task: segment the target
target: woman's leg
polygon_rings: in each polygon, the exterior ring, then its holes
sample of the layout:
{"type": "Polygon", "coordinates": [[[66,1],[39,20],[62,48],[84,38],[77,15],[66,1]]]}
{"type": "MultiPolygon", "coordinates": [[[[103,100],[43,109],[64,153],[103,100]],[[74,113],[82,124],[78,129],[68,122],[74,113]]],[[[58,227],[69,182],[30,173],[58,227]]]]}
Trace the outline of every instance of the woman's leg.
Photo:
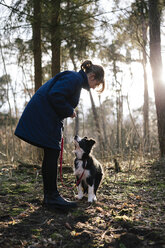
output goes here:
{"type": "Polygon", "coordinates": [[[61,151],[49,148],[45,148],[44,151],[44,156],[42,166],[42,172],[44,188],[44,193],[48,192],[50,193],[57,192],[57,176],[58,160],[60,152],[61,151]]]}
{"type": "Polygon", "coordinates": [[[75,202],[72,202],[68,201],[61,197],[59,193],[58,194],[57,183],[57,176],[58,160],[60,151],[59,151],[55,149],[45,148],[44,151],[44,156],[42,166],[42,172],[44,188],[44,202],[43,200],[44,205],[49,206],[47,207],[63,209],[73,208],[77,206],[75,202]]]}

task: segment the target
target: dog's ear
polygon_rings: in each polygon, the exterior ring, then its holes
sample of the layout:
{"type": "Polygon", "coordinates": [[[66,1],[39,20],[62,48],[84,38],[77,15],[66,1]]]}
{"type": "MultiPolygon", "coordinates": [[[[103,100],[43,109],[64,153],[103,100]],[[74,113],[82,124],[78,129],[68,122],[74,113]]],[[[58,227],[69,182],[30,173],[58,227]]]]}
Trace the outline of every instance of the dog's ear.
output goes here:
{"type": "Polygon", "coordinates": [[[97,142],[95,140],[91,139],[90,138],[89,142],[92,148],[92,146],[97,142]]]}

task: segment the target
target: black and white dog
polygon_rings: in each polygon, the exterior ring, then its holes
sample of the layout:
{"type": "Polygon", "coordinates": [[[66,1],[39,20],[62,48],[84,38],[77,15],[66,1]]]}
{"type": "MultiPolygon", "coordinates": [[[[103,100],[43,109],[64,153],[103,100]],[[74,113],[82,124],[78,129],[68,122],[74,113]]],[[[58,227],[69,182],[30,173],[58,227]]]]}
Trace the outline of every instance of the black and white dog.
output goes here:
{"type": "Polygon", "coordinates": [[[97,200],[96,196],[96,192],[100,184],[101,180],[103,176],[103,170],[101,164],[92,156],[90,154],[92,148],[95,143],[95,140],[85,137],[81,139],[78,135],[74,137],[75,149],[74,153],[75,151],[76,158],[74,161],[74,173],[76,177],[78,184],[78,194],[77,198],[81,200],[86,192],[88,195],[88,202],[92,202],[97,200]]]}

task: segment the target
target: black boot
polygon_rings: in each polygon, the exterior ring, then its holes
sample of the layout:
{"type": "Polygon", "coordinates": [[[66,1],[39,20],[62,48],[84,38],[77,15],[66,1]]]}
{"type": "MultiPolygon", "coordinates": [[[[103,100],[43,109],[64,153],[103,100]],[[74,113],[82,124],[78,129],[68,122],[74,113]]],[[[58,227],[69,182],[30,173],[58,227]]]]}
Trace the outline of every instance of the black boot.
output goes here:
{"type": "Polygon", "coordinates": [[[44,196],[43,205],[48,207],[51,208],[56,208],[66,210],[68,209],[77,207],[77,204],[74,202],[67,201],[67,200],[61,197],[57,189],[57,163],[59,155],[60,152],[58,150],[47,148],[45,148],[44,151],[44,157],[42,165],[42,171],[44,190],[44,196]]]}
{"type": "Polygon", "coordinates": [[[76,208],[77,206],[76,202],[72,202],[67,200],[63,198],[59,195],[58,190],[57,192],[49,193],[44,193],[44,198],[43,205],[49,208],[53,209],[57,209],[68,210],[72,208],[76,208]]]}

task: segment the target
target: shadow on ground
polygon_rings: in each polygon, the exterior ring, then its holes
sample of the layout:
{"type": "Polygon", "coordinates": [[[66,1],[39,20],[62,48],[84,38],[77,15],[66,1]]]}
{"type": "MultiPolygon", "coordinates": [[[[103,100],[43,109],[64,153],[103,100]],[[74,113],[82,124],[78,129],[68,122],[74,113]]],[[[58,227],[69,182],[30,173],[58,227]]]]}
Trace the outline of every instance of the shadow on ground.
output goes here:
{"type": "MultiPolygon", "coordinates": [[[[5,248],[11,247],[16,248],[26,247],[31,248],[36,247],[40,248],[45,247],[58,247],[75,248],[79,247],[86,248],[94,247],[125,248],[165,248],[165,236],[164,232],[165,228],[165,173],[162,162],[144,161],[138,161],[131,166],[126,162],[121,162],[122,171],[116,174],[113,167],[110,163],[105,164],[105,177],[98,193],[98,200],[95,204],[89,205],[86,198],[79,202],[78,208],[71,212],[50,211],[42,207],[42,180],[39,167],[34,165],[26,164],[19,164],[14,166],[9,164],[2,164],[0,171],[0,178],[1,182],[0,189],[0,247],[5,248]]],[[[63,168],[63,178],[65,185],[70,187],[74,185],[74,179],[71,168],[67,166],[63,168]]],[[[73,191],[62,186],[59,181],[59,188],[62,195],[67,198],[74,200],[75,190],[73,191]]]]}

